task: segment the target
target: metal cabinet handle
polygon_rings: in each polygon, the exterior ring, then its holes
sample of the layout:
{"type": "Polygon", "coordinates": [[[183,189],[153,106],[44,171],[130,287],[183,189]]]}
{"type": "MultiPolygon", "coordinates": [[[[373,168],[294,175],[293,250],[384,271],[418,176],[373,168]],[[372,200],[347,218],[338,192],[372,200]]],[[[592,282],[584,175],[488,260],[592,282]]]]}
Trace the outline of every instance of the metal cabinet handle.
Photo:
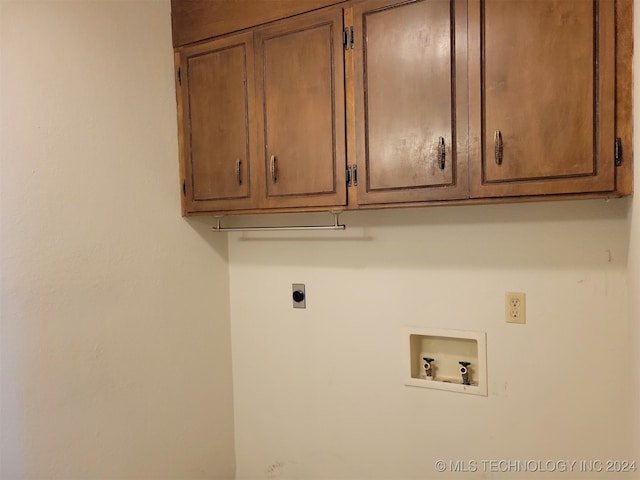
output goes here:
{"type": "Polygon", "coordinates": [[[276,159],[275,155],[272,155],[270,159],[270,164],[271,178],[273,183],[277,183],[276,163],[276,159]]]}
{"type": "Polygon", "coordinates": [[[445,140],[443,137],[439,137],[438,146],[438,154],[437,152],[438,165],[441,170],[445,170],[446,156],[446,149],[445,140]]]}
{"type": "Polygon", "coordinates": [[[347,165],[346,172],[346,179],[347,187],[356,186],[358,185],[357,169],[357,165],[353,164],[355,165],[347,165]]]}
{"type": "Polygon", "coordinates": [[[235,172],[237,184],[240,185],[242,184],[241,171],[241,160],[239,159],[236,160],[235,172]]]}
{"type": "Polygon", "coordinates": [[[495,160],[496,164],[501,165],[503,160],[503,143],[501,131],[497,130],[494,134],[494,146],[495,160]]]}

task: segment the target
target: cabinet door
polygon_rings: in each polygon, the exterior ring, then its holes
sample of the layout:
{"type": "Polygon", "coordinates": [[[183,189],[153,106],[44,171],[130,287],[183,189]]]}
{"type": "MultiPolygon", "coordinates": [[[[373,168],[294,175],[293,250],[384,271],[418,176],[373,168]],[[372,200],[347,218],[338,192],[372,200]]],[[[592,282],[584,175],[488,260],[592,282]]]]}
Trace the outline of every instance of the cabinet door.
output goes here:
{"type": "Polygon", "coordinates": [[[612,191],[615,187],[614,144],[615,58],[615,21],[613,0],[470,0],[469,24],[470,28],[470,81],[471,192],[473,197],[510,196],[612,191]]]}
{"type": "Polygon", "coordinates": [[[248,33],[218,40],[180,50],[181,101],[182,113],[180,121],[184,183],[184,213],[243,209],[257,206],[252,160],[256,138],[255,129],[251,119],[254,108],[253,41],[252,33],[248,33]]]}
{"type": "Polygon", "coordinates": [[[269,208],[288,207],[338,206],[346,204],[345,161],[344,72],[342,38],[342,8],[331,9],[286,20],[256,31],[256,69],[260,117],[258,122],[261,140],[260,160],[265,192],[263,206],[269,208]]]}
{"type": "Polygon", "coordinates": [[[399,2],[372,0],[354,6],[356,130],[358,177],[358,204],[407,202],[462,198],[468,197],[467,147],[468,119],[466,48],[467,16],[466,2],[451,0],[420,0],[399,2]]]}

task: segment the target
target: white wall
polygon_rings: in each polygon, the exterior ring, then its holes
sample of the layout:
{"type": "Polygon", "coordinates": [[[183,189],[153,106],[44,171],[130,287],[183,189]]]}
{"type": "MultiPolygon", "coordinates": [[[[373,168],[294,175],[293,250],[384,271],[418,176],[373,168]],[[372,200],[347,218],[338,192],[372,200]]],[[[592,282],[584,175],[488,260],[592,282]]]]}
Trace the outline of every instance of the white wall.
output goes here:
{"type": "MultiPolygon", "coordinates": [[[[399,479],[439,478],[433,467],[436,460],[589,460],[632,457],[631,393],[629,332],[626,274],[628,243],[628,199],[485,206],[450,207],[344,213],[347,232],[324,234],[249,233],[232,235],[229,242],[233,363],[235,395],[237,478],[399,479]],[[405,362],[400,336],[405,325],[485,331],[487,335],[489,396],[483,397],[403,386],[405,362]],[[504,292],[521,290],[527,294],[527,325],[504,324],[504,292]],[[291,308],[290,291],[292,282],[307,283],[308,309],[298,311],[291,308]]],[[[522,478],[522,473],[501,473],[499,478],[522,478]]],[[[563,474],[563,478],[585,478],[578,469],[572,474],[563,474]]]]}
{"type": "Polygon", "coordinates": [[[226,239],[210,235],[204,221],[180,219],[175,108],[169,1],[14,2],[0,1],[0,79],[1,229],[1,310],[0,479],[194,479],[233,478],[234,465],[226,239]]]}
{"type": "MultiPolygon", "coordinates": [[[[640,195],[636,194],[633,199],[630,217],[630,243],[628,268],[630,311],[630,323],[632,330],[631,340],[634,357],[632,363],[634,365],[633,376],[635,380],[634,405],[640,405],[640,277],[640,195]]],[[[634,143],[636,152],[640,151],[640,80],[637,74],[634,74],[634,87],[633,91],[634,97],[634,143]]],[[[634,419],[634,437],[635,451],[640,453],[640,409],[636,408],[634,419]]],[[[640,1],[636,0],[634,4],[634,39],[640,39],[640,1]]],[[[636,160],[635,169],[635,180],[634,184],[637,192],[640,185],[640,160],[636,160]]],[[[633,60],[633,66],[634,72],[640,72],[640,57],[636,54],[633,60]]]]}

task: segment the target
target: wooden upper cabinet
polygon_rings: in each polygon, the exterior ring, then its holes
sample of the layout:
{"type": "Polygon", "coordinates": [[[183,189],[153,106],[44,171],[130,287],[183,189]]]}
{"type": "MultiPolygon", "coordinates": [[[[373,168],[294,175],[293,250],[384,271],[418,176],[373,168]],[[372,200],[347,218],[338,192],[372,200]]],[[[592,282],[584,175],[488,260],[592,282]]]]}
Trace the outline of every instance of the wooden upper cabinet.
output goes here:
{"type": "Polygon", "coordinates": [[[633,0],[219,0],[172,0],[176,62],[179,135],[184,214],[374,208],[447,202],[496,202],[530,198],[573,196],[609,197],[632,194],[632,13],[633,0]],[[212,34],[221,35],[214,39],[181,45],[212,34]],[[623,156],[617,156],[617,138],[621,139],[623,156]]]}
{"type": "Polygon", "coordinates": [[[469,44],[470,70],[478,73],[470,76],[470,139],[471,197],[494,197],[596,192],[609,192],[615,190],[614,142],[615,130],[615,6],[613,0],[469,0],[469,44]]]}
{"type": "Polygon", "coordinates": [[[359,204],[394,203],[466,198],[468,193],[467,154],[468,122],[466,35],[467,29],[467,14],[466,1],[446,0],[424,0],[406,1],[372,0],[354,5],[353,10],[356,121],[357,199],[359,204]]]}
{"type": "Polygon", "coordinates": [[[256,134],[251,118],[251,113],[254,108],[253,40],[251,32],[181,49],[179,53],[180,79],[180,105],[182,112],[180,125],[184,187],[183,209],[185,213],[241,209],[255,206],[255,176],[252,159],[256,134]]]}
{"type": "Polygon", "coordinates": [[[263,208],[342,206],[346,205],[346,165],[344,87],[344,56],[342,42],[342,8],[330,8],[272,24],[255,32],[259,139],[260,151],[260,169],[264,189],[263,208]]]}

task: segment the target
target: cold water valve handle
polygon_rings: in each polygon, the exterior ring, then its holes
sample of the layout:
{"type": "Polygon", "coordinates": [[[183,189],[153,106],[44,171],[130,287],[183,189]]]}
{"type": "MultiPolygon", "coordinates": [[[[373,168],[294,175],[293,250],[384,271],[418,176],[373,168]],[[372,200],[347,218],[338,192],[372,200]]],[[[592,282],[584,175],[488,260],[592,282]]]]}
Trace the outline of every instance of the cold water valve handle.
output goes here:
{"type": "Polygon", "coordinates": [[[433,378],[433,372],[432,363],[436,359],[427,357],[423,357],[425,374],[428,380],[433,378]]]}
{"type": "Polygon", "coordinates": [[[461,364],[460,372],[462,376],[462,383],[465,385],[470,385],[469,376],[469,371],[468,367],[472,364],[469,362],[463,361],[459,361],[460,366],[461,364]]]}

